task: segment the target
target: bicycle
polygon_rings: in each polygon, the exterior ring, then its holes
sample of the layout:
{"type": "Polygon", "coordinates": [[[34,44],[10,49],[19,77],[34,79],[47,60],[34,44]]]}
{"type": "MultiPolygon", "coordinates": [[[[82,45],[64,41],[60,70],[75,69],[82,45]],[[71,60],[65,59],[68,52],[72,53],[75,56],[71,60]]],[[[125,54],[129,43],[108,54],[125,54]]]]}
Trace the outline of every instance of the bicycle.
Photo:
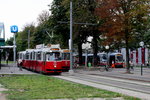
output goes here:
{"type": "Polygon", "coordinates": [[[73,68],[78,68],[79,66],[79,64],[77,63],[73,63],[73,68]]]}
{"type": "Polygon", "coordinates": [[[100,71],[103,72],[106,70],[106,71],[110,72],[114,69],[112,67],[108,65],[104,65],[103,67],[100,67],[100,71]]]}

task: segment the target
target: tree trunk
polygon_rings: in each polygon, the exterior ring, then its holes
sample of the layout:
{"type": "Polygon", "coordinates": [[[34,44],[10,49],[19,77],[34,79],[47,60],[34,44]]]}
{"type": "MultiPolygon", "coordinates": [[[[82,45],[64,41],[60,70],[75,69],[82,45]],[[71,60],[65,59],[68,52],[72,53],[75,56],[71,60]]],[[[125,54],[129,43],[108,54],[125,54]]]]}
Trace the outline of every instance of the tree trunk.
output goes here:
{"type": "Polygon", "coordinates": [[[128,30],[125,34],[125,38],[126,46],[126,73],[130,73],[130,69],[129,58],[129,46],[128,39],[129,39],[128,36],[129,38],[128,34],[129,36],[128,32],[128,30]]]}
{"type": "Polygon", "coordinates": [[[97,38],[96,34],[97,33],[93,34],[93,52],[94,56],[93,54],[94,61],[93,62],[94,66],[97,65],[97,57],[98,49],[97,38]]]}
{"type": "Polygon", "coordinates": [[[82,61],[83,63],[82,58],[82,43],[80,43],[82,42],[78,43],[78,48],[79,60],[79,64],[82,65],[82,61]]]}

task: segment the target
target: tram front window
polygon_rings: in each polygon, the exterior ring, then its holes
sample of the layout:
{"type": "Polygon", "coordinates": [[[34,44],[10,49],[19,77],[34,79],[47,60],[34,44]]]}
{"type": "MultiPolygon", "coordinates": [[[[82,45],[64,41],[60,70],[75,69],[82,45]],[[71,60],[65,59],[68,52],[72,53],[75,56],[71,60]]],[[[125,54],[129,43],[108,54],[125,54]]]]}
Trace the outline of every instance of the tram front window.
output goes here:
{"type": "Polygon", "coordinates": [[[54,53],[55,57],[54,59],[57,60],[55,61],[61,60],[60,53],[54,53]]]}
{"type": "Polygon", "coordinates": [[[102,60],[106,61],[107,59],[107,55],[103,54],[102,56],[102,60]]]}
{"type": "Polygon", "coordinates": [[[119,61],[123,61],[123,56],[117,56],[117,60],[119,61]]]}
{"type": "Polygon", "coordinates": [[[46,56],[46,61],[56,61],[61,60],[60,53],[56,52],[51,52],[53,53],[47,53],[46,56]]]}

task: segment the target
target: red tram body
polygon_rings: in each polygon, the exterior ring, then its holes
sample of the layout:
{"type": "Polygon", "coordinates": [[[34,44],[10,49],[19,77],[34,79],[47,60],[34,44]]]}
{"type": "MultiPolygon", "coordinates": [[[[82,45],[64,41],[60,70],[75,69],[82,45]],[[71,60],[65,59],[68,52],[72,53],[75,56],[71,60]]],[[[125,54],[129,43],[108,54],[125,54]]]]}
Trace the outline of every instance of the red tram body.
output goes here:
{"type": "MultiPolygon", "coordinates": [[[[46,47],[35,49],[27,49],[26,51],[20,52],[19,53],[18,66],[20,66],[24,68],[38,72],[47,73],[56,73],[60,74],[62,71],[62,62],[65,62],[63,61],[61,60],[62,52],[59,46],[60,45],[51,45],[51,47],[48,47],[44,48],[46,47]]],[[[70,63],[68,63],[69,61],[68,60],[66,61],[68,64],[66,65],[70,67],[70,63]]]]}
{"type": "Polygon", "coordinates": [[[62,71],[69,71],[70,67],[70,51],[67,49],[65,49],[61,51],[62,63],[62,71]]]}

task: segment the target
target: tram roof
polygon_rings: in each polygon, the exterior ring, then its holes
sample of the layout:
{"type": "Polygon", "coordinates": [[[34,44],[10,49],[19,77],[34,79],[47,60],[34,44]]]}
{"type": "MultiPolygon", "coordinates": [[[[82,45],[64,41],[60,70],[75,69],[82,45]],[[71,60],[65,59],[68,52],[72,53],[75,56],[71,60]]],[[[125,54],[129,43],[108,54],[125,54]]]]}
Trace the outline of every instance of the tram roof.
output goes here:
{"type": "Polygon", "coordinates": [[[0,48],[4,49],[5,48],[13,48],[15,46],[0,46],[0,48]]]}
{"type": "Polygon", "coordinates": [[[26,51],[19,51],[21,52],[17,52],[20,53],[26,53],[26,51]]]}
{"type": "Polygon", "coordinates": [[[61,49],[61,52],[65,53],[69,53],[71,51],[68,49],[61,49]]]}
{"type": "Polygon", "coordinates": [[[123,54],[121,53],[117,52],[119,53],[116,52],[114,53],[110,53],[110,55],[112,55],[123,54]]]}

